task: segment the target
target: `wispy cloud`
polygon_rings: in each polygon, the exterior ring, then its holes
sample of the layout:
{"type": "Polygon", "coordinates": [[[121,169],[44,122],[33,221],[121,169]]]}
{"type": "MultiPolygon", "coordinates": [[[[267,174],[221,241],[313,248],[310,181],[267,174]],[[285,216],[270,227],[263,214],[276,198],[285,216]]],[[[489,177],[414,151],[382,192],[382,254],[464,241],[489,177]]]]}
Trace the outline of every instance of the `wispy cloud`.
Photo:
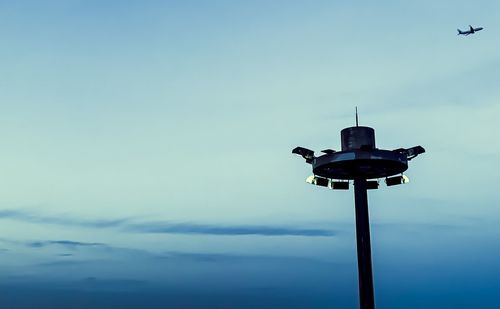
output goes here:
{"type": "Polygon", "coordinates": [[[102,243],[88,242],[84,242],[65,240],[48,240],[46,241],[38,241],[28,242],[27,241],[26,246],[34,248],[41,248],[49,246],[62,246],[66,248],[73,249],[75,249],[81,247],[106,247],[106,245],[102,243]]]}
{"type": "MultiPolygon", "coordinates": [[[[88,228],[118,228],[126,231],[140,233],[186,234],[222,235],[233,236],[253,235],[262,236],[304,236],[308,237],[327,236],[333,236],[337,233],[328,229],[322,229],[284,226],[248,225],[227,225],[192,223],[178,223],[167,221],[138,222],[130,219],[99,219],[93,220],[62,216],[51,216],[41,215],[27,211],[15,210],[0,210],[0,218],[33,223],[83,227],[88,228]]],[[[77,244],[66,244],[68,246],[77,244]]],[[[41,245],[49,245],[47,244],[38,244],[41,245]]],[[[60,245],[65,245],[61,242],[60,245]]]]}
{"type": "Polygon", "coordinates": [[[318,263],[332,263],[330,262],[326,262],[320,259],[298,256],[269,255],[251,254],[223,253],[190,252],[174,251],[170,251],[160,255],[152,256],[153,258],[163,260],[179,260],[197,262],[210,262],[214,263],[225,262],[242,262],[246,261],[253,262],[269,262],[278,261],[276,262],[291,261],[298,262],[298,261],[318,263]]]}
{"type": "Polygon", "coordinates": [[[120,218],[122,219],[96,219],[94,220],[74,218],[65,216],[48,216],[42,215],[32,212],[20,210],[0,210],[0,218],[16,220],[26,222],[48,224],[71,226],[91,227],[100,228],[107,228],[120,226],[128,221],[128,219],[120,218]]]}
{"type": "Polygon", "coordinates": [[[85,242],[69,240],[10,240],[2,239],[0,240],[15,246],[27,247],[35,251],[49,249],[58,249],[62,247],[67,250],[76,250],[83,254],[76,256],[71,253],[63,253],[52,255],[40,262],[33,264],[34,266],[45,267],[70,267],[84,265],[107,265],[111,267],[117,261],[136,261],[140,263],[159,265],[172,265],[180,262],[185,263],[263,263],[333,263],[320,259],[297,255],[285,255],[234,253],[228,252],[203,252],[181,251],[170,251],[156,252],[144,249],[116,246],[109,244],[93,242],[85,242]]]}
{"type": "Polygon", "coordinates": [[[88,264],[88,261],[74,260],[55,260],[57,261],[52,261],[44,262],[36,264],[37,266],[48,267],[58,267],[75,266],[79,266],[84,264],[88,264]]]}
{"type": "Polygon", "coordinates": [[[128,230],[146,233],[159,233],[194,234],[223,235],[249,235],[272,236],[332,236],[336,234],[333,231],[321,229],[293,228],[291,227],[279,227],[255,225],[238,225],[231,226],[202,224],[182,223],[156,222],[148,222],[150,223],[135,224],[131,224],[126,227],[128,230]]]}

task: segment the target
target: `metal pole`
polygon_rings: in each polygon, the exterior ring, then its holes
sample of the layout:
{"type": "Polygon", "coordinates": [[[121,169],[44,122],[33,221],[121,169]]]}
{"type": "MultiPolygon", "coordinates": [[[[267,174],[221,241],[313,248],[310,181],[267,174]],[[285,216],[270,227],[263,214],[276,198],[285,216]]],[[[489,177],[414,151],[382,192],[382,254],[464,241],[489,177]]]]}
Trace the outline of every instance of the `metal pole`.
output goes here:
{"type": "Polygon", "coordinates": [[[356,231],[357,245],[358,270],[360,307],[362,309],[375,309],[372,269],[370,236],[369,219],[367,194],[366,179],[359,178],[354,180],[355,202],[356,231]]]}

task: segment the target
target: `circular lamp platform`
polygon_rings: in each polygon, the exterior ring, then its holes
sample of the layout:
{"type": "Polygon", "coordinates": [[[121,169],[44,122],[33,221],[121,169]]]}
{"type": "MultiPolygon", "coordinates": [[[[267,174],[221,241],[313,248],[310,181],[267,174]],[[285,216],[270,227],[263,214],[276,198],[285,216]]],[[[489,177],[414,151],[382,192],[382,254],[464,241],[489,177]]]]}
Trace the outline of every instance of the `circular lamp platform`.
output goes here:
{"type": "Polygon", "coordinates": [[[408,166],[407,157],[402,153],[387,150],[373,149],[368,151],[360,150],[351,150],[332,153],[315,158],[312,164],[314,174],[323,177],[333,179],[352,180],[358,178],[370,179],[381,178],[399,174],[407,170],[408,166]]]}

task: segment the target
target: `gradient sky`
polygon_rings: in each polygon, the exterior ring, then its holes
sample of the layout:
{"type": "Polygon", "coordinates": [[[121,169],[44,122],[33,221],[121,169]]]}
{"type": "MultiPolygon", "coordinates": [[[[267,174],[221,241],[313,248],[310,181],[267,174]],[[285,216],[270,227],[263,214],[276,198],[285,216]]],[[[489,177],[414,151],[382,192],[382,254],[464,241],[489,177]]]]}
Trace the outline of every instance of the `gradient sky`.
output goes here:
{"type": "Polygon", "coordinates": [[[369,192],[376,302],[379,308],[498,308],[500,215],[496,186],[500,148],[497,135],[500,130],[500,41],[500,3],[493,1],[427,1],[398,3],[387,1],[97,1],[0,1],[0,282],[0,307],[101,308],[109,307],[274,308],[356,308],[358,303],[353,200],[353,192],[335,192],[305,184],[311,168],[290,152],[297,145],[317,150],[340,147],[340,129],[354,125],[354,106],[360,110],[360,124],[374,127],[379,148],[425,146],[427,153],[410,162],[410,184],[369,192]],[[473,36],[456,36],[456,28],[466,29],[469,24],[486,28],[473,36]]]}

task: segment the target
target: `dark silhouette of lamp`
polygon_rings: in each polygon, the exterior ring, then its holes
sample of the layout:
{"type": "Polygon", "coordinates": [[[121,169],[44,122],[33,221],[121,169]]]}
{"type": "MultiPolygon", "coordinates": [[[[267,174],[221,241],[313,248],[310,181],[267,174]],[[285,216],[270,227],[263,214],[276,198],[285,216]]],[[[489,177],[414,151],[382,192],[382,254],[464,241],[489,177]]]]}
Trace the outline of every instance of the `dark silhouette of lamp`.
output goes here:
{"type": "Polygon", "coordinates": [[[349,189],[349,181],[353,180],[355,195],[355,211],[359,286],[360,308],[365,309],[375,308],[374,298],[371,253],[369,221],[367,194],[367,189],[377,189],[379,185],[378,178],[385,178],[386,185],[391,186],[408,182],[408,178],[402,174],[408,167],[408,161],[425,152],[424,147],[416,146],[408,149],[402,148],[391,150],[377,149],[375,143],[375,135],[374,128],[359,126],[356,113],[356,126],[346,128],[341,131],[341,151],[327,149],[322,151],[323,155],[316,157],[314,151],[301,147],[297,147],[291,152],[302,156],[312,167],[313,175],[307,178],[309,183],[333,189],[349,189]]]}

